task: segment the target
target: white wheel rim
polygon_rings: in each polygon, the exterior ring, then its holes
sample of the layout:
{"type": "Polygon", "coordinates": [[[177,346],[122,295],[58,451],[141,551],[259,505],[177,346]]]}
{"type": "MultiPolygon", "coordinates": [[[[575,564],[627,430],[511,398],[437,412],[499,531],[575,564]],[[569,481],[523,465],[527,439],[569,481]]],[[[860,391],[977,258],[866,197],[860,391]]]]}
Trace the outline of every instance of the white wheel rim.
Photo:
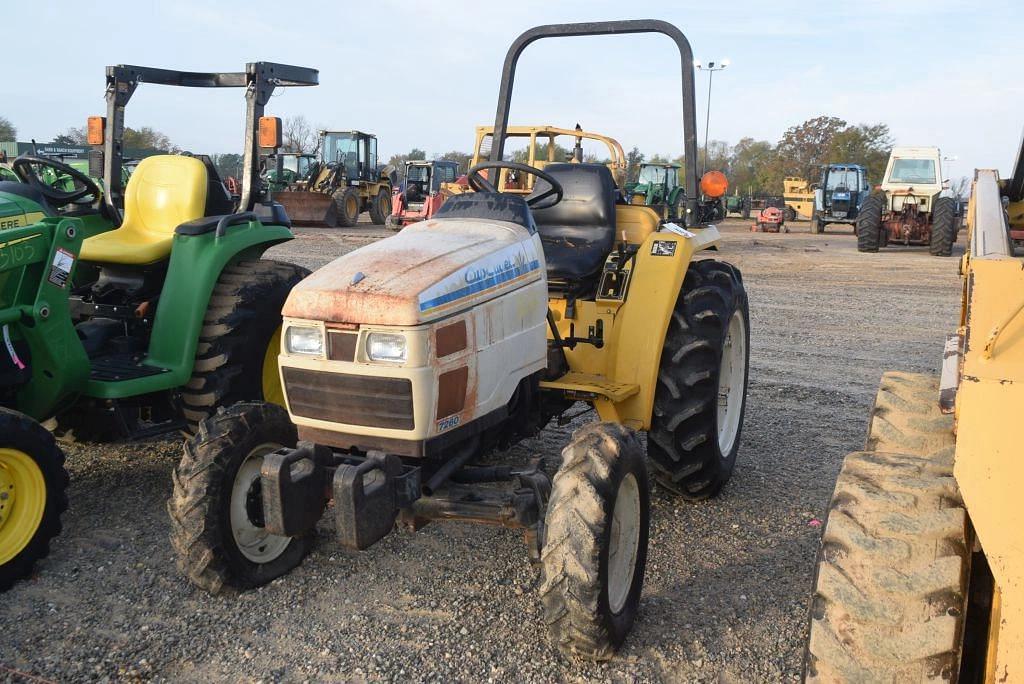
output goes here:
{"type": "Polygon", "coordinates": [[[635,573],[640,537],[640,520],[641,516],[639,487],[635,476],[630,472],[620,483],[613,512],[608,559],[608,592],[609,606],[613,614],[621,612],[629,595],[635,573]]]}
{"type": "Polygon", "coordinates": [[[230,521],[233,538],[239,550],[245,558],[255,563],[265,563],[273,561],[285,551],[291,541],[290,537],[269,534],[263,527],[257,526],[251,521],[248,510],[248,499],[253,488],[261,477],[260,472],[264,455],[279,449],[281,445],[268,443],[259,445],[251,451],[239,468],[232,487],[230,505],[230,521]]]}
{"type": "Polygon", "coordinates": [[[737,309],[730,319],[723,346],[721,365],[719,373],[717,419],[718,436],[720,452],[723,458],[731,454],[739,431],[746,378],[747,355],[745,323],[741,311],[737,309]]]}

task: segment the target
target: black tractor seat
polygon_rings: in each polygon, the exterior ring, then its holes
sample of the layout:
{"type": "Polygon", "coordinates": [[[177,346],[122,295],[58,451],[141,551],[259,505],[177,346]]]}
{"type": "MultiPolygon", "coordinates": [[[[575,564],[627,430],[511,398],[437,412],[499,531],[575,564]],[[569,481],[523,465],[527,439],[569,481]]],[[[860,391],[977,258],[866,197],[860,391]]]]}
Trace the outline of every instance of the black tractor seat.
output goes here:
{"type": "MultiPolygon", "coordinates": [[[[561,286],[576,290],[597,276],[614,245],[616,233],[615,203],[617,192],[612,174],[605,165],[581,163],[556,163],[545,166],[544,171],[554,177],[564,188],[563,200],[552,207],[531,211],[541,237],[547,266],[548,281],[555,286],[561,286]]],[[[538,176],[532,195],[538,195],[550,189],[550,185],[538,176]]]]}

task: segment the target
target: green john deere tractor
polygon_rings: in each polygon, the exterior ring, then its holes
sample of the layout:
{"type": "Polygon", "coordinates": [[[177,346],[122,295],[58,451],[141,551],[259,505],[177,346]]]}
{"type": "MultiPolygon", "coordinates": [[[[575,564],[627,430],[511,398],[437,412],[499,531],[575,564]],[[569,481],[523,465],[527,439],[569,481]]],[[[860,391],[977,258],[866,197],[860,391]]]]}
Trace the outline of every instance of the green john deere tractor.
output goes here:
{"type": "Polygon", "coordinates": [[[680,165],[673,163],[645,163],[641,165],[637,182],[626,187],[630,204],[649,206],[656,209],[665,220],[676,220],[684,217],[686,197],[684,189],[679,182],[680,165]]]}
{"type": "Polygon", "coordinates": [[[60,530],[60,517],[67,505],[64,455],[42,421],[53,422],[80,438],[139,437],[177,429],[189,432],[219,408],[245,398],[283,402],[277,369],[282,304],[293,286],[309,272],[297,266],[261,258],[267,248],[293,238],[288,218],[260,184],[259,154],[273,152],[280,143],[280,120],[262,116],[275,87],[317,85],[317,70],[257,61],[234,73],[195,73],[121,65],[106,68],[107,117],[90,120],[90,144],[103,144],[103,185],[81,171],[53,158],[20,156],[11,165],[19,180],[0,182],[0,420],[0,591],[28,574],[60,530]],[[247,105],[242,193],[237,207],[207,156],[159,155],[141,160],[126,185],[121,181],[124,108],[140,83],[244,89],[247,105]],[[53,176],[74,181],[53,184],[53,176]]]}

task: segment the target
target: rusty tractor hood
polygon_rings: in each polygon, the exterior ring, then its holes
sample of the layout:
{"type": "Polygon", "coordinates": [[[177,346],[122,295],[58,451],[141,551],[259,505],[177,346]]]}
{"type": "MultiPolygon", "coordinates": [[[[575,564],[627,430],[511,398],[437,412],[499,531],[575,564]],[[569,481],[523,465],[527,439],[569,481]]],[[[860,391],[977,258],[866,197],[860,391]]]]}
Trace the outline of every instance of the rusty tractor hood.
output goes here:
{"type": "Polygon", "coordinates": [[[399,233],[342,256],[316,271],[293,289],[283,308],[283,316],[336,323],[414,326],[452,314],[544,277],[544,266],[538,239],[523,227],[513,223],[475,219],[452,218],[423,221],[406,228],[399,233]]]}

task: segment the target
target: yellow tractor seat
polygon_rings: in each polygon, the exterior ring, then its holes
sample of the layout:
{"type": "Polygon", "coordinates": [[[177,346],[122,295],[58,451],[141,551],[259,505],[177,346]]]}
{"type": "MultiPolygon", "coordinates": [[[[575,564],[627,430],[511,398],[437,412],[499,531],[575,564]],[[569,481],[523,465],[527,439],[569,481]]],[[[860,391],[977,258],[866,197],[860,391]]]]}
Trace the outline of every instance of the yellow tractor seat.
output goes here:
{"type": "Polygon", "coordinates": [[[173,155],[159,155],[143,159],[132,174],[125,189],[123,222],[119,228],[87,238],[83,243],[80,256],[84,261],[128,265],[146,265],[165,259],[170,255],[175,228],[181,224],[204,216],[207,191],[207,172],[203,163],[196,158],[173,155]]]}

